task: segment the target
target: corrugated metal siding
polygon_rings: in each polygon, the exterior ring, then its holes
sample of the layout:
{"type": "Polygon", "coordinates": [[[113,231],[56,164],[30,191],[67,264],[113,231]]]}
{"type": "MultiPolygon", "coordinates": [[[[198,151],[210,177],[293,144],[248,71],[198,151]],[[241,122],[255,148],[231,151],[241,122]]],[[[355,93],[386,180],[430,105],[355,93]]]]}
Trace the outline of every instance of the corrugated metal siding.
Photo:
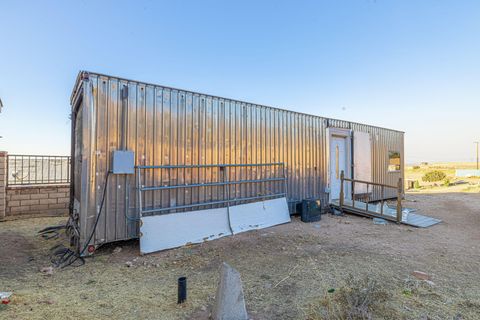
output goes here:
{"type": "MultiPolygon", "coordinates": [[[[403,133],[386,129],[334,119],[329,119],[228,99],[90,73],[88,80],[82,80],[84,88],[83,143],[84,150],[83,157],[81,219],[82,240],[85,240],[90,231],[100,204],[106,173],[109,168],[111,151],[120,149],[122,131],[127,134],[126,148],[135,152],[136,165],[156,165],[285,162],[288,179],[288,200],[295,201],[310,198],[321,199],[324,205],[328,202],[327,186],[328,164],[327,127],[346,128],[355,131],[370,132],[372,139],[372,169],[374,182],[396,185],[399,177],[403,177],[403,172],[388,173],[388,150],[400,151],[403,159],[403,133]],[[124,86],[128,87],[127,128],[123,128],[121,91],[124,86]]],[[[136,216],[135,177],[111,175],[109,183],[104,214],[97,229],[95,243],[127,239],[138,236],[138,223],[129,218],[136,216]]],[[[220,188],[193,188],[184,190],[166,190],[145,196],[144,205],[165,207],[221,199],[224,195],[220,188]]],[[[200,169],[152,170],[145,173],[144,185],[162,185],[219,181],[221,172],[213,167],[200,169]]],[[[248,179],[272,176],[270,167],[262,168],[233,168],[229,171],[230,179],[248,179]]],[[[238,197],[258,194],[260,186],[256,185],[230,186],[230,192],[238,197]]],[[[270,188],[278,190],[281,186],[277,183],[271,183],[270,188]]]]}

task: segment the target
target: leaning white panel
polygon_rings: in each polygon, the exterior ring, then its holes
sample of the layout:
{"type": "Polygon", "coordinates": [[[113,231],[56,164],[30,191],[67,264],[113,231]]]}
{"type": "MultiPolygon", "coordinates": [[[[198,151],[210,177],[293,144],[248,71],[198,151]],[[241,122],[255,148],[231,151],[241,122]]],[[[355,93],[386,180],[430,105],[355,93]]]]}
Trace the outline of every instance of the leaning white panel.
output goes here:
{"type": "MultiPolygon", "coordinates": [[[[354,145],[354,155],[353,159],[354,165],[354,173],[355,179],[359,180],[368,181],[372,181],[372,158],[371,143],[370,134],[365,132],[358,131],[354,131],[353,135],[354,145]]],[[[362,183],[356,183],[355,186],[355,193],[367,193],[367,185],[362,183]]]]}
{"type": "Polygon", "coordinates": [[[230,207],[230,220],[232,229],[234,234],[251,230],[265,228],[280,224],[286,223],[291,221],[286,198],[284,197],[275,199],[251,203],[230,207]]]}
{"type": "Polygon", "coordinates": [[[140,237],[140,250],[142,254],[178,247],[191,243],[198,243],[219,238],[224,236],[231,235],[228,220],[227,208],[212,209],[191,211],[144,217],[141,218],[140,237]]]}

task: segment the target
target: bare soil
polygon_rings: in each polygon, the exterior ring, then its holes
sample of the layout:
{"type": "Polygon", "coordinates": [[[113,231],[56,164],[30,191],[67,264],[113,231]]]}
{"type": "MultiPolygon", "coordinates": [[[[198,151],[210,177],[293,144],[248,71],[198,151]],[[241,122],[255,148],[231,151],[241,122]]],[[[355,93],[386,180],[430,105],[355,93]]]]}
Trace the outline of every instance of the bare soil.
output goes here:
{"type": "Polygon", "coordinates": [[[140,256],[137,241],[131,241],[103,247],[80,268],[55,269],[53,275],[45,275],[38,270],[49,265],[48,251],[58,240],[44,240],[36,235],[37,231],[47,226],[57,224],[66,218],[45,218],[0,222],[0,291],[14,291],[12,303],[0,309],[0,319],[208,319],[216,288],[219,268],[224,260],[241,272],[247,306],[252,319],[324,319],[321,301],[333,294],[327,290],[342,288],[350,275],[358,279],[366,277],[373,278],[387,295],[379,308],[371,310],[374,319],[480,319],[480,195],[476,193],[420,193],[408,194],[404,206],[418,208],[421,213],[443,219],[442,223],[427,229],[423,229],[394,224],[376,225],[369,219],[349,215],[340,217],[325,214],[318,223],[303,223],[296,217],[291,223],[196,245],[140,256]],[[188,277],[188,301],[182,305],[176,305],[176,279],[183,275],[188,277]],[[431,278],[431,283],[414,279],[410,273],[415,270],[426,272],[431,278]],[[117,246],[123,249],[118,253],[112,253],[117,246]],[[128,268],[127,262],[134,264],[128,268]]]}

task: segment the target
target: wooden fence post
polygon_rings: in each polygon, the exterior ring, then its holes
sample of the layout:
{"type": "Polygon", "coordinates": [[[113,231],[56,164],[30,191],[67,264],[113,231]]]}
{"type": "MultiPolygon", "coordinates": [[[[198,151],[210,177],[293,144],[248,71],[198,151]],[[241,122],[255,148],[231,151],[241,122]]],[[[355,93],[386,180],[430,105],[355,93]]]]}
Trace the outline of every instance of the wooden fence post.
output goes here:
{"type": "Polygon", "coordinates": [[[342,209],[344,202],[344,172],[342,169],[340,177],[341,181],[340,195],[339,204],[341,209],[342,209]]]}
{"type": "Polygon", "coordinates": [[[397,223],[401,223],[402,219],[402,203],[401,205],[402,197],[402,180],[403,179],[399,178],[397,186],[397,223]]]}

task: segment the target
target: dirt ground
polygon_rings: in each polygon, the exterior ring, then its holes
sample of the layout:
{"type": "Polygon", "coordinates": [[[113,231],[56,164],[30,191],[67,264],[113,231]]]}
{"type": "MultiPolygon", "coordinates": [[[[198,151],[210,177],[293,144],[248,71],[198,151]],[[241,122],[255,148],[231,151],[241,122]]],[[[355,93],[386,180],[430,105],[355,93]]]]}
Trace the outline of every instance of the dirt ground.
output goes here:
{"type": "Polygon", "coordinates": [[[320,222],[307,224],[294,217],[292,223],[200,244],[139,257],[138,243],[134,241],[102,248],[80,268],[56,269],[52,275],[43,275],[38,269],[49,265],[48,251],[58,240],[43,240],[35,234],[41,228],[61,222],[66,218],[41,218],[0,223],[0,291],[14,291],[12,303],[0,308],[0,319],[208,319],[216,289],[219,267],[224,260],[238,270],[242,276],[247,308],[252,319],[322,319],[322,314],[312,310],[321,309],[320,301],[335,293],[328,292],[342,287],[348,276],[373,278],[387,295],[381,309],[372,311],[373,318],[404,319],[480,319],[480,193],[440,193],[424,194],[418,193],[408,194],[404,206],[418,208],[421,213],[443,219],[442,223],[427,229],[420,229],[396,224],[376,225],[369,219],[349,215],[340,217],[325,214],[320,222]],[[176,305],[176,279],[183,275],[188,277],[188,302],[182,305],[176,305]],[[431,283],[417,280],[410,275],[415,269],[431,275],[431,283]],[[112,252],[119,245],[123,249],[118,253],[112,252]]]}

